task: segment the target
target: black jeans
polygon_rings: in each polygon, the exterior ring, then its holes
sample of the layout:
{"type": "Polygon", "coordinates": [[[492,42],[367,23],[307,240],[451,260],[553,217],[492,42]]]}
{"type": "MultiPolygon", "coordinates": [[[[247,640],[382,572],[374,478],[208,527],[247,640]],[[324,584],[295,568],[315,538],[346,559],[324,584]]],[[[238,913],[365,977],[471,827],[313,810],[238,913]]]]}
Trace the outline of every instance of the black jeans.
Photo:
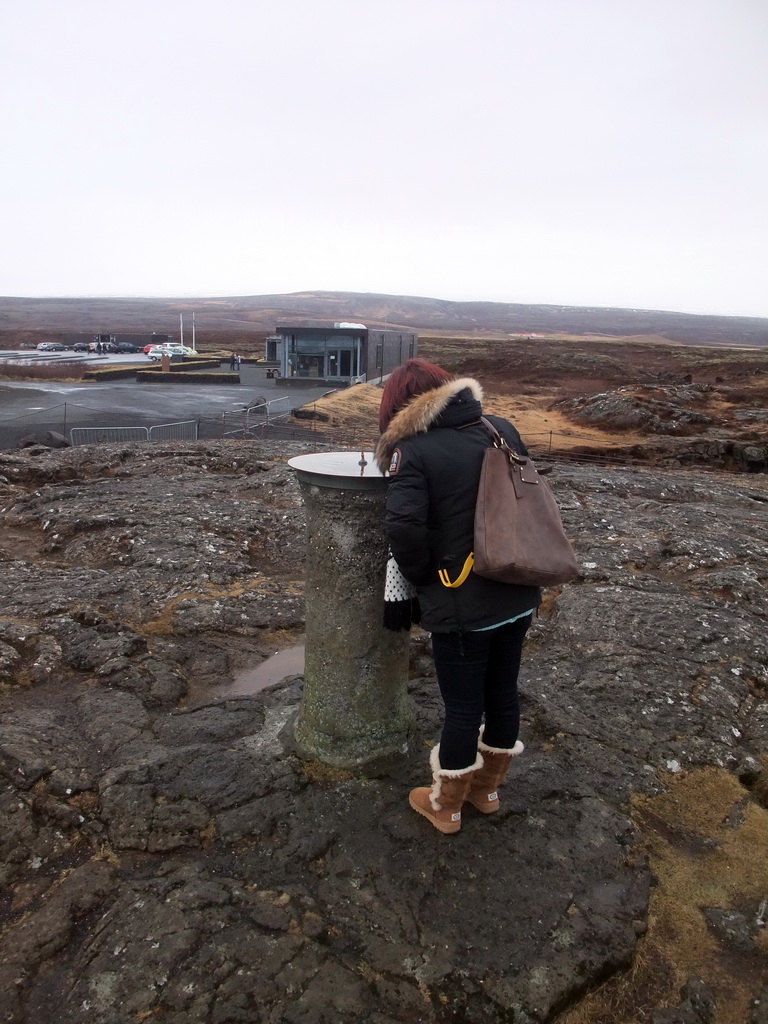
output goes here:
{"type": "Polygon", "coordinates": [[[490,746],[508,749],[514,747],[519,731],[519,708],[517,682],[524,639],[533,617],[529,615],[514,622],[488,631],[458,633],[432,633],[432,647],[438,683],[445,706],[446,716],[440,742],[440,763],[442,768],[451,769],[467,768],[475,762],[479,730],[485,714],[484,742],[490,746]]]}

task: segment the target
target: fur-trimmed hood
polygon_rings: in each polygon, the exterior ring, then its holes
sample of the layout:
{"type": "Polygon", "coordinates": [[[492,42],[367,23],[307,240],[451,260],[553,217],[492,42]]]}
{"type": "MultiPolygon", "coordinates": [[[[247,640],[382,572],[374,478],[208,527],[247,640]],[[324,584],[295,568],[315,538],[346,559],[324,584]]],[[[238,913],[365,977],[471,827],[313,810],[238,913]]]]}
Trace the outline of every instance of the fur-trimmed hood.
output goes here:
{"type": "Polygon", "coordinates": [[[473,399],[482,404],[483,392],[481,385],[473,378],[466,377],[456,379],[416,396],[403,408],[396,413],[378,442],[375,455],[377,463],[382,472],[386,472],[390,464],[392,453],[400,442],[430,429],[455,397],[464,390],[469,390],[473,399]]]}

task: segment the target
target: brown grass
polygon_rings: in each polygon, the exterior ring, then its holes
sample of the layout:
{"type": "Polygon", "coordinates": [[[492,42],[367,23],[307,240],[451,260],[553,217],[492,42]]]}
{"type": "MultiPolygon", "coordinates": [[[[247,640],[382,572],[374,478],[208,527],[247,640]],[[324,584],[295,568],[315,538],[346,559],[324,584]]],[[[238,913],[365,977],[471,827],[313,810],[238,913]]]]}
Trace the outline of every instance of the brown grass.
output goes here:
{"type": "Polygon", "coordinates": [[[303,772],[310,782],[323,786],[332,787],[338,784],[355,778],[354,773],[346,769],[329,765],[317,760],[303,761],[301,767],[303,772]]]}
{"type": "Polygon", "coordinates": [[[745,1024],[751,1003],[768,981],[768,944],[761,935],[752,953],[724,947],[710,931],[703,914],[705,908],[741,909],[757,906],[768,894],[768,812],[753,801],[733,775],[713,766],[666,779],[669,789],[655,797],[635,796],[632,800],[632,816],[648,855],[655,882],[648,913],[648,932],[639,944],[632,969],[609,980],[558,1019],[558,1024],[647,1024],[655,1007],[678,1005],[680,989],[691,976],[700,976],[716,995],[718,1024],[745,1024]]]}
{"type": "MultiPolygon", "coordinates": [[[[251,592],[270,587],[271,580],[258,578],[247,582],[238,582],[227,587],[221,587],[206,583],[199,591],[186,591],[177,595],[167,603],[154,619],[134,626],[137,631],[146,636],[174,634],[176,609],[180,602],[192,600],[201,602],[240,597],[247,592],[251,592]]],[[[284,592],[298,593],[297,588],[287,581],[282,581],[281,586],[284,592]]]]}
{"type": "MultiPolygon", "coordinates": [[[[578,447],[586,441],[614,447],[629,447],[642,442],[643,436],[636,432],[624,431],[613,433],[593,427],[575,427],[562,413],[548,408],[554,396],[550,395],[538,396],[489,394],[484,403],[484,411],[506,418],[516,426],[525,441],[537,447],[548,446],[551,437],[559,449],[578,447]]],[[[320,426],[323,432],[357,437],[362,436],[374,444],[378,436],[377,419],[382,389],[370,384],[361,384],[318,399],[305,407],[328,415],[331,419],[320,426]]]]}

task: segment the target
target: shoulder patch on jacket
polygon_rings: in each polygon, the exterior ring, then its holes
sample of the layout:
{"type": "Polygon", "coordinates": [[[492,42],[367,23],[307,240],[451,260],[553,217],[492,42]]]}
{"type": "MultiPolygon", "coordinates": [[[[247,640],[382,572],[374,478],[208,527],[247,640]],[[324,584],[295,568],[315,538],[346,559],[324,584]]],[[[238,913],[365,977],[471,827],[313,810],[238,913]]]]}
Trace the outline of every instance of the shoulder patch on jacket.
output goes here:
{"type": "Polygon", "coordinates": [[[389,475],[396,475],[398,471],[401,459],[401,451],[396,447],[392,453],[388,471],[389,475]]]}

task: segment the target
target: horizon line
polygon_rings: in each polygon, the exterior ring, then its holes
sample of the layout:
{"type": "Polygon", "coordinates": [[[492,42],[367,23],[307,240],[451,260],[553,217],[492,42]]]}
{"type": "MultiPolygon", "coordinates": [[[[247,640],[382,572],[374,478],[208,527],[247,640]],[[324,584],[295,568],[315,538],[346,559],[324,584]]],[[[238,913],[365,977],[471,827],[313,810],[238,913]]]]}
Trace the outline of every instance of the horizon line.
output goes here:
{"type": "Polygon", "coordinates": [[[569,303],[537,302],[479,299],[446,299],[441,297],[370,291],[351,291],[339,289],[302,289],[287,292],[237,293],[207,293],[150,294],[127,293],[97,294],[1,295],[0,300],[56,301],[60,300],[83,301],[91,300],[114,301],[143,301],[152,300],[170,302],[203,302],[220,299],[239,300],[269,297],[283,297],[331,295],[348,296],[373,296],[385,299],[398,299],[421,300],[459,305],[480,305],[539,307],[564,310],[607,311],[638,313],[656,313],[700,317],[714,317],[734,319],[768,320],[768,314],[708,312],[704,313],[681,309],[633,306],[600,305],[593,303],[578,305],[569,303]]]}

